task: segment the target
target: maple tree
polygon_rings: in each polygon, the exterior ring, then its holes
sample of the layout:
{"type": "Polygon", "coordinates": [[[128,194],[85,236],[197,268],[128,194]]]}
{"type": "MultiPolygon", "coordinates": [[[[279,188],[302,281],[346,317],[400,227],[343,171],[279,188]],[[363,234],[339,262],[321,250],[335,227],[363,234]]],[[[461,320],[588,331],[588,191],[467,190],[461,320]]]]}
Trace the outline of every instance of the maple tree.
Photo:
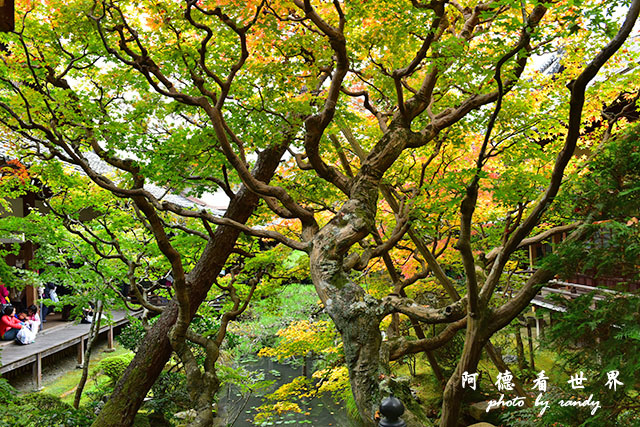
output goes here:
{"type": "MultiPolygon", "coordinates": [[[[548,3],[502,0],[483,3],[451,1],[313,2],[202,2],[50,1],[40,4],[20,1],[16,32],[1,36],[6,48],[0,67],[0,123],[14,133],[21,156],[76,165],[99,187],[135,205],[135,217],[150,233],[173,272],[175,296],[154,324],[97,420],[99,426],[129,424],[173,350],[185,362],[192,395],[199,414],[194,426],[212,423],[211,401],[219,386],[214,367],[226,327],[211,339],[189,330],[191,320],[234,248],[240,233],[271,239],[309,254],[310,275],[320,298],[341,336],[353,394],[363,423],[372,425],[389,361],[410,354],[435,350],[465,328],[465,347],[445,387],[441,426],[456,426],[462,399],[461,374],[474,369],[491,336],[514,319],[554,272],[543,268],[532,275],[511,300],[495,304],[494,294],[517,248],[548,236],[543,230],[553,224],[570,233],[569,242],[584,236],[585,228],[578,223],[556,224],[544,215],[560,189],[579,141],[588,149],[626,123],[623,113],[611,116],[595,137],[579,139],[585,121],[598,121],[603,101],[617,97],[625,84],[633,89],[636,72],[616,72],[638,53],[623,47],[637,19],[640,2],[557,1],[548,3]],[[223,218],[161,200],[144,188],[148,181],[197,196],[220,188],[231,201],[223,218]],[[204,240],[204,246],[191,261],[169,235],[172,226],[193,232],[204,240]],[[408,298],[425,279],[445,292],[449,302],[437,308],[408,298]],[[386,316],[409,317],[416,337],[393,336],[383,341],[379,325],[386,316]],[[564,69],[553,75],[534,71],[531,57],[554,51],[564,69]],[[85,154],[89,150],[119,172],[111,177],[93,168],[85,154]],[[208,349],[204,372],[196,363],[187,342],[193,341],[208,349]],[[426,338],[424,324],[447,324],[436,337],[426,338]],[[459,287],[446,273],[450,270],[460,271],[464,285],[459,287]],[[623,5],[627,14],[622,25],[615,16],[623,5]],[[365,290],[369,275],[378,279],[377,285],[365,290]],[[185,218],[191,228],[174,223],[171,218],[185,218]],[[605,78],[593,82],[602,69],[605,78]]],[[[253,291],[239,297],[230,286],[235,307],[223,316],[223,326],[245,309],[253,291]]],[[[635,103],[637,87],[627,97],[635,103]]]]}

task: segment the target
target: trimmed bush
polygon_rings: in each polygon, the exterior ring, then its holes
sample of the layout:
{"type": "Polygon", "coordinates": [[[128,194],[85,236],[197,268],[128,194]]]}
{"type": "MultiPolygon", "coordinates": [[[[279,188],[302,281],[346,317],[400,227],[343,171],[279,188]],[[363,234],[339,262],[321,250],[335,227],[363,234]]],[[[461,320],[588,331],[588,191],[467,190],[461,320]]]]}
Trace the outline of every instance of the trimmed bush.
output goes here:
{"type": "Polygon", "coordinates": [[[123,374],[126,368],[130,363],[134,356],[133,352],[120,355],[108,357],[100,361],[96,366],[93,375],[100,373],[103,373],[110,378],[110,381],[115,384],[123,374]]]}

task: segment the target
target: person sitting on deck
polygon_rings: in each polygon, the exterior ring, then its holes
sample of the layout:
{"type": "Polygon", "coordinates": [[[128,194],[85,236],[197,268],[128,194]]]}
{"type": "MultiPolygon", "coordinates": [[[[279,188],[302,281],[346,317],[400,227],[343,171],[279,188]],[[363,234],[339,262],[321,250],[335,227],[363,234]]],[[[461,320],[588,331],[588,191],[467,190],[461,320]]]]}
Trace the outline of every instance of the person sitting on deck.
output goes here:
{"type": "Polygon", "coordinates": [[[93,308],[93,304],[90,303],[90,307],[88,308],[83,308],[82,312],[83,316],[80,323],[83,324],[90,324],[93,322],[94,314],[93,308]]]}
{"type": "Polygon", "coordinates": [[[36,333],[39,331],[40,323],[41,325],[40,317],[38,313],[38,308],[36,305],[32,305],[28,307],[28,319],[30,323],[30,328],[32,332],[36,333]]]}
{"type": "Polygon", "coordinates": [[[0,339],[10,341],[8,340],[13,340],[16,338],[17,334],[22,327],[22,325],[19,320],[14,317],[15,312],[15,308],[12,306],[7,306],[4,310],[2,317],[0,319],[0,339]]]}
{"type": "MultiPolygon", "coordinates": [[[[22,325],[27,327],[31,331],[35,334],[38,332],[38,328],[40,323],[39,320],[39,315],[37,324],[32,321],[30,314],[31,307],[29,309],[25,309],[21,310],[15,317],[20,321],[22,325]]],[[[36,308],[36,317],[37,315],[37,306],[36,308]]]]}
{"type": "Polygon", "coordinates": [[[28,319],[28,313],[26,309],[23,309],[18,312],[17,313],[15,316],[23,325],[26,324],[26,323],[28,319]]]}

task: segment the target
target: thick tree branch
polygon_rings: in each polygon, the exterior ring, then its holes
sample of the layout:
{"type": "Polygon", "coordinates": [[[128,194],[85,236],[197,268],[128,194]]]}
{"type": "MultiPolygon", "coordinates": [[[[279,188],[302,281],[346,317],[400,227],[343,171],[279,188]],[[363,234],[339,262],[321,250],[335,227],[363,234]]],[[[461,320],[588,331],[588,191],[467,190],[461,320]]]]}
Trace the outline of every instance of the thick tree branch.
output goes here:
{"type": "Polygon", "coordinates": [[[462,319],[466,316],[466,299],[461,299],[452,304],[442,308],[433,308],[419,304],[409,298],[404,298],[394,295],[386,296],[382,301],[382,305],[385,314],[390,314],[394,312],[398,312],[418,321],[430,324],[449,323],[462,319]]]}
{"type": "Polygon", "coordinates": [[[399,339],[390,342],[391,347],[389,357],[389,361],[397,360],[408,354],[414,354],[436,349],[443,346],[453,338],[459,330],[464,328],[467,323],[467,317],[462,318],[462,319],[450,324],[441,332],[436,337],[415,340],[399,339]]]}
{"type": "Polygon", "coordinates": [[[345,16],[339,12],[340,19],[339,28],[334,28],[321,18],[309,1],[294,0],[294,2],[328,39],[331,47],[335,54],[336,63],[335,68],[323,107],[318,113],[314,114],[305,120],[306,131],[304,144],[306,154],[310,163],[318,174],[322,178],[333,184],[346,194],[350,192],[351,184],[350,180],[335,168],[327,165],[322,159],[319,150],[320,141],[325,130],[333,118],[344,78],[349,70],[349,61],[346,46],[346,41],[342,29],[345,24],[345,16]]]}
{"type": "MultiPolygon", "coordinates": [[[[533,244],[539,243],[549,238],[554,235],[572,231],[582,224],[582,222],[578,222],[574,223],[555,227],[544,231],[535,236],[524,239],[518,244],[517,249],[533,244]]],[[[499,253],[503,248],[502,246],[493,249],[485,256],[485,260],[487,264],[491,264],[495,259],[499,253]]]]}
{"type": "MultiPolygon", "coordinates": [[[[524,48],[528,45],[530,38],[530,30],[532,24],[531,18],[524,25],[518,44],[501,58],[497,63],[494,75],[495,80],[498,86],[496,104],[488,123],[483,141],[476,164],[476,172],[466,189],[466,193],[460,208],[461,223],[460,228],[460,236],[455,248],[460,251],[466,276],[467,290],[469,301],[469,312],[471,317],[478,315],[479,306],[478,301],[478,287],[474,257],[471,248],[471,225],[476,206],[481,172],[486,160],[486,153],[491,133],[501,109],[504,90],[501,74],[502,66],[524,48]]],[[[538,23],[547,8],[542,7],[539,17],[534,25],[538,23]]]]}

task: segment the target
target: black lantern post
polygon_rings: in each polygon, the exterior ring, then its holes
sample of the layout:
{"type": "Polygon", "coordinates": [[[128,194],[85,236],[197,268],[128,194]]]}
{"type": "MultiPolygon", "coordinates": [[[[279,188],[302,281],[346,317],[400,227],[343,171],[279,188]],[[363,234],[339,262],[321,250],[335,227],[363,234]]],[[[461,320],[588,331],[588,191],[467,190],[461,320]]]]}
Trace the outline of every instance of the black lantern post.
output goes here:
{"type": "Polygon", "coordinates": [[[382,400],[379,411],[383,417],[379,423],[379,427],[405,427],[408,425],[400,417],[404,412],[404,406],[400,400],[392,396],[382,400]]]}

